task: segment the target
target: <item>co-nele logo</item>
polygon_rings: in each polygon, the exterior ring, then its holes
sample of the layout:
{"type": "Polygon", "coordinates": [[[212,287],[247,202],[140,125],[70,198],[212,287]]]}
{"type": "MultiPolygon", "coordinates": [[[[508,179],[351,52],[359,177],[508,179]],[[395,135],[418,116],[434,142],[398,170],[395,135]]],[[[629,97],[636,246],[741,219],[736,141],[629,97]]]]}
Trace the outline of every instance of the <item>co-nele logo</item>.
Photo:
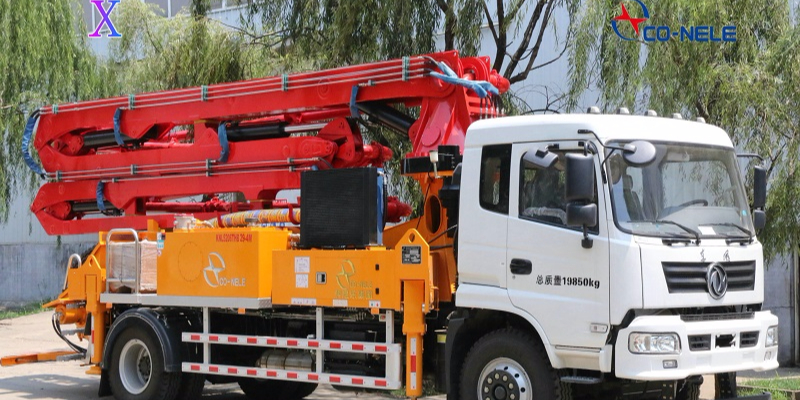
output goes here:
{"type": "Polygon", "coordinates": [[[204,278],[207,284],[213,288],[229,286],[240,287],[245,286],[245,278],[227,278],[221,275],[226,269],[225,261],[219,253],[211,252],[208,256],[208,265],[203,270],[204,278]]]}
{"type": "Polygon", "coordinates": [[[726,25],[721,28],[710,25],[682,25],[678,27],[672,27],[665,25],[642,25],[651,19],[650,13],[644,2],[640,0],[634,0],[641,12],[634,13],[637,17],[631,16],[624,2],[620,2],[621,13],[611,19],[611,26],[616,35],[622,39],[628,41],[641,40],[645,42],[665,42],[673,39],[682,41],[697,42],[736,42],[736,25],[726,25]],[[629,23],[632,29],[626,28],[629,23]]]}

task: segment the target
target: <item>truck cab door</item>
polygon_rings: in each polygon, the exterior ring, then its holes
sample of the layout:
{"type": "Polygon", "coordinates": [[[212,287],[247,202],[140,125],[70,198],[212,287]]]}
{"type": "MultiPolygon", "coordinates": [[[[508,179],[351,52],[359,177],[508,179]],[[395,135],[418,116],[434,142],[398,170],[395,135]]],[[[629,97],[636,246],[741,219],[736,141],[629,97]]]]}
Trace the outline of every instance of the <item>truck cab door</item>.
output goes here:
{"type": "MultiPolygon", "coordinates": [[[[581,227],[571,227],[566,225],[565,176],[565,159],[568,152],[584,152],[577,141],[515,144],[512,149],[511,170],[511,187],[507,243],[507,287],[512,304],[533,316],[540,324],[548,342],[559,350],[596,352],[605,345],[609,327],[609,254],[608,233],[605,224],[604,192],[599,190],[598,213],[598,226],[587,229],[594,245],[588,249],[581,246],[583,235],[581,227]],[[546,148],[558,157],[558,161],[550,168],[539,167],[523,160],[524,153],[546,148]]],[[[595,155],[595,187],[603,188],[599,178],[600,164],[595,155]]]]}
{"type": "Polygon", "coordinates": [[[501,144],[475,148],[465,149],[463,177],[478,177],[475,184],[462,186],[462,197],[458,233],[459,283],[464,284],[473,284],[487,287],[506,288],[506,251],[509,211],[510,181],[512,144],[501,144]]]}

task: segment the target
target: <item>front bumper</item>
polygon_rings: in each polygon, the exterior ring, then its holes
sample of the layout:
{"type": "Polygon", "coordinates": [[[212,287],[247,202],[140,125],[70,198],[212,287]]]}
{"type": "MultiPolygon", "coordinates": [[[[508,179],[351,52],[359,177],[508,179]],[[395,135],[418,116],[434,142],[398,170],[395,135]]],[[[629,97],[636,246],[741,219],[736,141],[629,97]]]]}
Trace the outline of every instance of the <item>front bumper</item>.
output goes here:
{"type": "Polygon", "coordinates": [[[778,325],[778,318],[768,311],[755,312],[753,318],[746,319],[685,322],[678,316],[646,316],[635,318],[628,327],[619,331],[615,345],[615,362],[614,369],[617,377],[638,380],[671,380],[684,379],[693,375],[698,375],[749,370],[763,371],[777,368],[777,346],[765,347],[766,330],[771,326],[778,325]],[[679,354],[635,354],[630,352],[628,345],[629,335],[634,332],[655,333],[677,333],[680,339],[681,347],[679,354]],[[710,347],[706,350],[691,350],[689,344],[689,336],[706,336],[710,337],[710,347]],[[754,332],[758,331],[758,339],[753,347],[741,347],[742,332],[754,332]],[[716,343],[717,338],[724,337],[730,338],[731,334],[734,338],[727,347],[719,347],[716,343]],[[664,361],[677,361],[677,367],[665,368],[664,361]]]}

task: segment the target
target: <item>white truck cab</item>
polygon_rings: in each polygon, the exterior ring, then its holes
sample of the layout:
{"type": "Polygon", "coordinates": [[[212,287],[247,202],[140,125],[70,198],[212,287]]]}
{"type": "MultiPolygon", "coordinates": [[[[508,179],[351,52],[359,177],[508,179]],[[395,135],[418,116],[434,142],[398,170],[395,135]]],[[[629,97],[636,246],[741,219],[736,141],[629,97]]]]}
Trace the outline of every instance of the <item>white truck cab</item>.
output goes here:
{"type": "MultiPolygon", "coordinates": [[[[625,115],[572,114],[514,117],[480,121],[469,127],[463,156],[458,231],[458,285],[455,304],[462,310],[487,310],[512,316],[514,327],[529,324],[531,339],[540,341],[550,366],[566,382],[595,383],[608,379],[679,382],[698,375],[747,370],[777,369],[777,317],[761,308],[764,298],[762,247],[755,235],[756,229],[732,142],[722,129],[703,123],[676,119],[625,115]]],[[[756,222],[763,225],[763,211],[756,210],[756,222]]]]}

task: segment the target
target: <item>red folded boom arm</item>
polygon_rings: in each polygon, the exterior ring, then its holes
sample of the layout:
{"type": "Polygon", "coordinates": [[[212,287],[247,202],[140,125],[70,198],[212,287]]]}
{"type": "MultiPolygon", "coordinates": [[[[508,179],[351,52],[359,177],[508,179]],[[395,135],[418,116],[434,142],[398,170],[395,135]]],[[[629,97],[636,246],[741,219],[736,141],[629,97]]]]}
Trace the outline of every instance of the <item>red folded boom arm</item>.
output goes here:
{"type": "Polygon", "coordinates": [[[279,206],[274,200],[280,190],[300,187],[300,172],[313,169],[380,166],[393,156],[389,149],[378,143],[365,144],[360,132],[361,125],[377,123],[407,133],[414,149],[404,157],[425,157],[440,145],[456,145],[463,149],[465,130],[474,120],[499,114],[492,99],[481,99],[473,91],[429,75],[439,71],[437,61],[447,64],[461,79],[490,82],[502,92],[508,89],[508,81],[490,69],[488,57],[460,58],[454,51],[320,71],[43,107],[33,143],[49,181],[42,186],[30,207],[49,234],[75,234],[101,231],[119,227],[145,228],[148,219],[154,219],[163,227],[172,227],[175,212],[194,212],[197,218],[212,218],[223,212],[279,206]],[[215,198],[203,203],[172,202],[167,201],[190,196],[240,191],[248,201],[224,202],[215,198]],[[417,119],[398,109],[397,105],[419,109],[417,119]]]}

